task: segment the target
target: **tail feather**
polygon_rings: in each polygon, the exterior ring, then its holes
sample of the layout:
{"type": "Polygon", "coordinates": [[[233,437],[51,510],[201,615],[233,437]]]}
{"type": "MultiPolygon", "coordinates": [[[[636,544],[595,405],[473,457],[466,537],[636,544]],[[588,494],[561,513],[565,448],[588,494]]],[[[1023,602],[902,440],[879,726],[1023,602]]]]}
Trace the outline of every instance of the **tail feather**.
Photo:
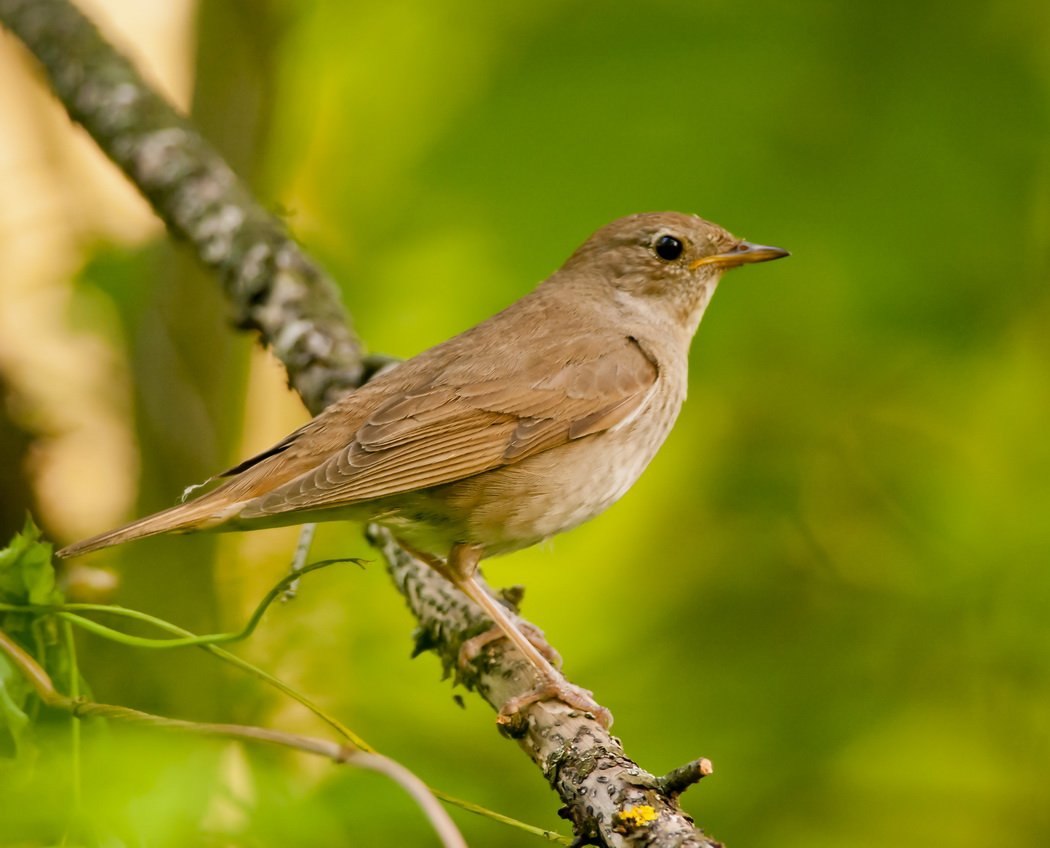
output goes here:
{"type": "Polygon", "coordinates": [[[70,558],[115,545],[156,535],[207,529],[223,522],[240,504],[230,504],[206,495],[200,499],[187,503],[177,505],[134,521],[128,524],[67,546],[56,552],[60,558],[70,558]]]}

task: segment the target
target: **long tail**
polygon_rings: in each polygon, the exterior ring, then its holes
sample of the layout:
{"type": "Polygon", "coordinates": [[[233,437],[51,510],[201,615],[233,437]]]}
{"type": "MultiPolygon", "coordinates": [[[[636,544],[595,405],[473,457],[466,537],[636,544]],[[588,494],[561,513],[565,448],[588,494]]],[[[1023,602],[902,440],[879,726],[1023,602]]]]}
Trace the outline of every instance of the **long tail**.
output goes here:
{"type": "Polygon", "coordinates": [[[217,490],[185,504],[180,504],[134,521],[128,524],[62,548],[56,554],[62,558],[70,558],[122,543],[165,533],[189,532],[209,528],[221,523],[234,512],[241,504],[231,504],[223,498],[213,498],[217,490]]]}

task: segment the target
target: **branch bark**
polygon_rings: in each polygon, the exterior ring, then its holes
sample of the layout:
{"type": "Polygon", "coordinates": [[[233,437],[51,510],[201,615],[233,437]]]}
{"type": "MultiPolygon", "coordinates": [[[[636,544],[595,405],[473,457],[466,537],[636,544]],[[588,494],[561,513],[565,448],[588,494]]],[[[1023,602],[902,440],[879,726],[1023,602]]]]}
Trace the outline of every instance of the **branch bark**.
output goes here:
{"type": "Polygon", "coordinates": [[[96,27],[66,0],[0,0],[0,21],[24,43],[40,62],[54,91],[72,119],[82,126],[143,194],[174,237],[187,241],[200,260],[220,277],[239,328],[258,330],[261,342],[286,366],[290,382],[313,415],[361,382],[365,373],[360,345],[339,300],[336,285],[293,239],[282,221],[262,207],[214,148],[142,78],[138,71],[101,36],[96,27]]]}
{"type": "MultiPolygon", "coordinates": [[[[219,276],[240,328],[253,330],[286,367],[290,383],[313,414],[369,377],[370,365],[340,303],[335,285],[293,240],[283,222],[260,206],[215,150],[138,73],[67,0],[0,0],[0,22],[20,38],[41,63],[55,92],[67,110],[146,197],[174,237],[186,241],[202,262],[219,276]]],[[[698,760],[660,779],[628,759],[619,741],[590,716],[557,702],[539,702],[528,706],[504,732],[518,741],[563,800],[562,815],[573,823],[579,845],[713,847],[719,845],[698,830],[677,803],[679,792],[711,770],[706,760],[698,760]]],[[[407,554],[386,531],[370,527],[370,537],[385,556],[392,579],[420,623],[418,649],[434,649],[460,680],[495,707],[530,690],[533,678],[525,659],[503,640],[489,645],[468,672],[459,672],[456,660],[463,640],[489,625],[481,611],[436,573],[407,554]]]]}

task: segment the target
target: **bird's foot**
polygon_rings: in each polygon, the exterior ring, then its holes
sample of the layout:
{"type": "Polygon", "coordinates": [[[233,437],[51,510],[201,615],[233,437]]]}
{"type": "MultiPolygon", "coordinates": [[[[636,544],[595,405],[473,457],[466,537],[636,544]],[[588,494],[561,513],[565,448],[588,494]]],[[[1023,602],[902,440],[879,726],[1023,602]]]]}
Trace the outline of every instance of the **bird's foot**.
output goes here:
{"type": "MultiPolygon", "coordinates": [[[[486,646],[492,642],[508,636],[500,626],[494,626],[480,634],[464,641],[461,646],[459,654],[459,666],[464,669],[472,663],[486,646]]],[[[538,627],[527,622],[517,622],[517,629],[540,653],[546,659],[556,668],[560,668],[562,664],[562,659],[559,653],[547,642],[544,634],[538,627]]]]}
{"type": "MultiPolygon", "coordinates": [[[[607,729],[611,726],[613,718],[611,712],[595,700],[592,692],[565,680],[556,670],[561,664],[561,658],[557,651],[547,643],[541,630],[530,623],[519,622],[517,628],[523,637],[554,666],[546,670],[536,667],[532,668],[540,680],[530,691],[510,699],[501,707],[497,720],[500,725],[512,725],[520,711],[534,702],[549,700],[558,700],[575,709],[590,713],[607,729]]],[[[459,663],[461,668],[466,668],[490,642],[507,637],[501,628],[493,627],[488,630],[464,642],[460,648],[459,663]]]]}
{"type": "Polygon", "coordinates": [[[599,723],[608,731],[614,721],[611,712],[595,700],[592,692],[569,682],[559,676],[547,678],[527,693],[511,698],[502,705],[496,721],[502,725],[512,725],[516,720],[517,714],[524,708],[535,702],[549,700],[558,700],[575,709],[592,714],[599,723]]]}

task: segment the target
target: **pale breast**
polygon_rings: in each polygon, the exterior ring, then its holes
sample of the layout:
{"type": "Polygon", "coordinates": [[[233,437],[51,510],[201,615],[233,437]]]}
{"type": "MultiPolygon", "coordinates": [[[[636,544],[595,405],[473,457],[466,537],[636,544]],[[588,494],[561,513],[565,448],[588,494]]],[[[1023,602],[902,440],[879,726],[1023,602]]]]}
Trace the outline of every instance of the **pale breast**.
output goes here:
{"type": "Polygon", "coordinates": [[[442,553],[456,541],[483,545],[486,555],[505,553],[524,548],[583,523],[611,506],[635,483],[666,438],[676,418],[684,396],[684,388],[663,384],[654,392],[640,413],[623,426],[573,441],[535,455],[520,462],[433,489],[399,497],[393,509],[379,519],[414,544],[442,553]]]}

